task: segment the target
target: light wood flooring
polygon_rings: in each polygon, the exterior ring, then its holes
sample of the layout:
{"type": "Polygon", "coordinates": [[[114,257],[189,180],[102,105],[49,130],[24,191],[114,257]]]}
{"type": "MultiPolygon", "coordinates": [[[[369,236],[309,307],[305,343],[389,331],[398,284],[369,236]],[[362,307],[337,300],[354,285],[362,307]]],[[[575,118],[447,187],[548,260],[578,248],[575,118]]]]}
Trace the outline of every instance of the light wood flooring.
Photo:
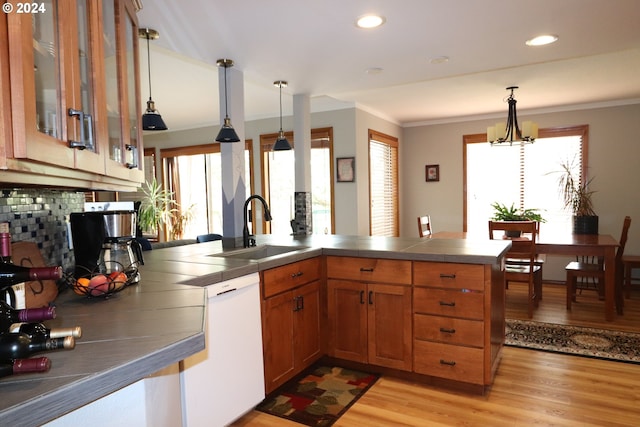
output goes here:
{"type": "MultiPolygon", "coordinates": [[[[334,424],[335,427],[438,426],[509,426],[640,426],[640,365],[608,361],[515,348],[505,347],[493,387],[483,396],[471,395],[385,377],[380,378],[370,390],[334,424]]],[[[532,320],[640,332],[640,291],[634,290],[631,300],[625,300],[625,314],[610,322],[604,321],[603,303],[593,291],[583,291],[569,313],[565,308],[565,289],[563,285],[545,284],[542,301],[532,320]]],[[[507,292],[507,318],[527,319],[525,286],[512,283],[507,292]]],[[[255,411],[251,411],[232,426],[267,427],[271,426],[294,427],[301,425],[255,411]]]]}

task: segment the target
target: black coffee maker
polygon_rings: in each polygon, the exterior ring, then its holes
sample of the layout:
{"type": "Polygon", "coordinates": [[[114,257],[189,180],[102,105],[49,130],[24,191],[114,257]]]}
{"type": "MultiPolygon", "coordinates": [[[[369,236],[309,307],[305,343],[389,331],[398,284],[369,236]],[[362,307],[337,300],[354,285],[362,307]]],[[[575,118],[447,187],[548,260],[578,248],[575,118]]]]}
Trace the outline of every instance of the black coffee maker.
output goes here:
{"type": "Polygon", "coordinates": [[[144,265],[141,245],[135,240],[136,226],[136,211],[100,211],[91,212],[71,213],[70,220],[75,259],[75,277],[78,278],[95,272],[108,273],[115,271],[122,271],[126,273],[130,284],[139,282],[138,265],[144,265]]]}

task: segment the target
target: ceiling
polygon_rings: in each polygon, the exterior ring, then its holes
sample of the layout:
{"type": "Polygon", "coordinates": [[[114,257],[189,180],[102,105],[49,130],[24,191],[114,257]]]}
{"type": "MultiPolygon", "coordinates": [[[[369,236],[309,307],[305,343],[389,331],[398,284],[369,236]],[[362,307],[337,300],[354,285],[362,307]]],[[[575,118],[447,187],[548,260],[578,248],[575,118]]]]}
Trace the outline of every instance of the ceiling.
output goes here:
{"type": "MultiPolygon", "coordinates": [[[[219,101],[216,59],[231,58],[244,77],[244,105],[246,121],[279,116],[279,89],[273,86],[275,80],[286,80],[289,84],[283,91],[283,115],[292,115],[292,95],[309,94],[312,113],[356,106],[402,126],[445,122],[473,118],[506,116],[506,87],[517,85],[518,112],[522,114],[589,106],[640,103],[640,1],[636,0],[336,0],[143,0],[143,9],[137,14],[140,26],[158,30],[161,38],[150,42],[152,95],[157,107],[171,131],[219,124],[219,101]],[[370,12],[385,16],[387,23],[376,29],[357,29],[355,19],[370,12]],[[544,32],[559,35],[557,43],[540,47],[525,46],[525,41],[544,32]],[[447,62],[431,61],[446,56],[447,62]]],[[[140,41],[142,99],[149,98],[146,41],[140,41]]]]}

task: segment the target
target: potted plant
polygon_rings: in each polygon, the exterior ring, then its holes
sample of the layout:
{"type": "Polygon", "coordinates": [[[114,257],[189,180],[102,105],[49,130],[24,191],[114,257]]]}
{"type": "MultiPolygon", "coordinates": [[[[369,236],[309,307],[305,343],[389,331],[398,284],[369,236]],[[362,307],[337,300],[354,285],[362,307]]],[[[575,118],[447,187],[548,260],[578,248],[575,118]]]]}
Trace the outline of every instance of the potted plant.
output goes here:
{"type": "Polygon", "coordinates": [[[562,170],[558,179],[559,191],[565,208],[570,210],[573,214],[573,234],[598,234],[598,217],[594,211],[592,197],[595,192],[588,188],[594,178],[592,178],[583,183],[579,179],[574,176],[575,167],[574,162],[569,161],[561,163],[562,170]]]}
{"type": "MultiPolygon", "coordinates": [[[[507,206],[498,202],[495,202],[491,205],[494,210],[492,221],[526,221],[547,222],[538,212],[538,209],[520,209],[515,207],[513,203],[509,208],[507,206]]],[[[511,232],[507,231],[507,237],[519,237],[519,232],[511,232]]]]}
{"type": "Polygon", "coordinates": [[[152,182],[146,182],[142,189],[144,196],[141,201],[138,211],[137,222],[141,230],[157,234],[161,224],[169,224],[174,210],[172,206],[173,201],[171,192],[162,188],[160,184],[154,178],[152,182]]]}

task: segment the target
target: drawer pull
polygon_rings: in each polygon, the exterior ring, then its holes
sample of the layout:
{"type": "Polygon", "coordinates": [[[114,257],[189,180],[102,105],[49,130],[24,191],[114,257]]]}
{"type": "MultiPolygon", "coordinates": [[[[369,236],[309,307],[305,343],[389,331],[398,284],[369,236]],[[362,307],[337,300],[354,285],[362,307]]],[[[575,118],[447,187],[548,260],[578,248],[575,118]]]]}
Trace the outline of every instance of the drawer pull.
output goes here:
{"type": "Polygon", "coordinates": [[[360,268],[360,271],[363,272],[373,272],[374,270],[374,268],[360,268]]]}
{"type": "Polygon", "coordinates": [[[300,272],[293,273],[291,274],[291,278],[295,278],[294,279],[303,275],[303,272],[299,271],[300,272]]]}
{"type": "Polygon", "coordinates": [[[369,305],[373,305],[373,291],[369,291],[368,296],[368,301],[369,305]]]}
{"type": "Polygon", "coordinates": [[[443,301],[439,301],[439,305],[442,306],[455,307],[456,304],[455,301],[449,302],[443,301]]]}
{"type": "Polygon", "coordinates": [[[365,304],[364,299],[364,290],[361,290],[360,293],[360,304],[365,304]]]}
{"type": "Polygon", "coordinates": [[[440,327],[440,332],[445,333],[453,334],[457,331],[453,328],[446,328],[440,327]]]}
{"type": "Polygon", "coordinates": [[[440,358],[440,363],[441,365],[454,366],[456,365],[456,362],[454,361],[448,361],[441,359],[440,358]]]}
{"type": "Polygon", "coordinates": [[[441,273],[440,276],[441,279],[455,279],[456,277],[456,275],[454,274],[447,274],[441,273]]]}

